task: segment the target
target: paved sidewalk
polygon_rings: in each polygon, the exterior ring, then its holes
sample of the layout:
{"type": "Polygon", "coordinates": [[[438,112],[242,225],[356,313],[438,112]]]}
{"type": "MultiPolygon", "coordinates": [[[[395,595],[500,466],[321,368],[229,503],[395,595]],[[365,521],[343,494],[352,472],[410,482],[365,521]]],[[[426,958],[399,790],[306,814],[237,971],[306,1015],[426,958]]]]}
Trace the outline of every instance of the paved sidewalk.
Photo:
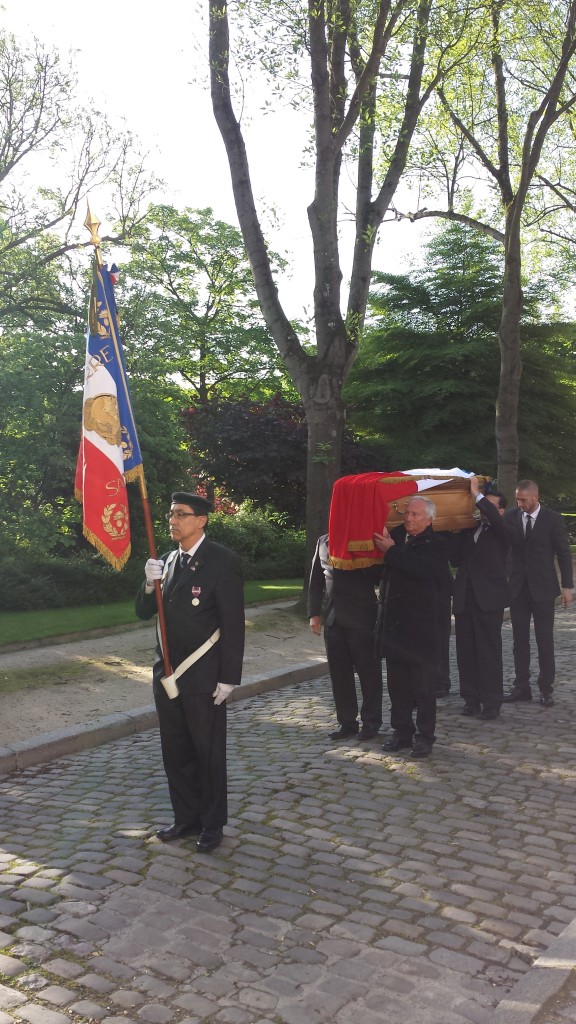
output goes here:
{"type": "MultiPolygon", "coordinates": [[[[152,701],[151,672],[156,642],[155,625],[146,623],[83,639],[76,638],[46,647],[35,646],[0,653],[0,773],[44,761],[155,726],[156,714],[152,701]],[[21,687],[16,696],[9,688],[15,683],[21,687]]],[[[242,687],[233,697],[242,699],[249,694],[319,676],[326,672],[324,641],[311,634],[306,620],[294,611],[293,600],[248,607],[246,614],[247,628],[242,687]]]]}
{"type": "MultiPolygon", "coordinates": [[[[463,719],[457,696],[439,703],[438,741],[432,758],[423,762],[383,755],[381,741],[332,745],[326,736],[335,719],[327,677],[254,695],[230,706],[230,820],[223,845],[213,855],[198,855],[190,839],[164,847],[153,836],[157,825],[171,820],[156,731],[152,729],[66,757],[9,774],[0,782],[0,1022],[140,1024],[359,1024],[565,1024],[576,1019],[576,762],[574,669],[576,613],[557,615],[558,670],[556,706],[545,710],[536,703],[505,707],[496,723],[463,719]]],[[[503,627],[507,668],[511,667],[511,627],[503,627]]]]}

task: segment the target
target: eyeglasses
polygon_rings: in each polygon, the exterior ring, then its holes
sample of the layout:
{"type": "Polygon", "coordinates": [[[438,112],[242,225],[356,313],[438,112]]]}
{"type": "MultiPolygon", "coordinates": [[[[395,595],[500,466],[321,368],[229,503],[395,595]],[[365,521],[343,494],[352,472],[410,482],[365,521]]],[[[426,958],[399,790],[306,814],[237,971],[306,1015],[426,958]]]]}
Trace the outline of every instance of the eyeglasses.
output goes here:
{"type": "Polygon", "coordinates": [[[198,517],[198,514],[186,512],[178,510],[176,511],[171,511],[165,514],[165,517],[167,521],[174,518],[178,519],[182,519],[189,516],[198,517]]]}

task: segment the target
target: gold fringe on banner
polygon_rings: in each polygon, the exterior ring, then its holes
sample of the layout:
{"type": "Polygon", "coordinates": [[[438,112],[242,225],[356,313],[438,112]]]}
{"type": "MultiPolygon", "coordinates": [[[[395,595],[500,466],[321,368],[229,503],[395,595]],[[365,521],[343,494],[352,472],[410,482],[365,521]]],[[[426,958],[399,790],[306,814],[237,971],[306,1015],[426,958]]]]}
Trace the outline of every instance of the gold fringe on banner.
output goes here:
{"type": "Polygon", "coordinates": [[[131,546],[130,544],[119,559],[113,556],[109,548],[90,530],[84,526],[83,529],[83,534],[87,540],[91,543],[112,567],[118,572],[123,568],[131,554],[131,546]]]}
{"type": "Polygon", "coordinates": [[[383,564],[383,557],[371,558],[366,558],[342,559],[329,556],[329,564],[334,568],[346,570],[351,570],[364,568],[368,568],[375,565],[379,565],[383,564]]]}
{"type": "Polygon", "coordinates": [[[366,540],[350,541],[347,546],[347,549],[352,552],[357,551],[373,551],[375,547],[373,539],[366,540]]]}

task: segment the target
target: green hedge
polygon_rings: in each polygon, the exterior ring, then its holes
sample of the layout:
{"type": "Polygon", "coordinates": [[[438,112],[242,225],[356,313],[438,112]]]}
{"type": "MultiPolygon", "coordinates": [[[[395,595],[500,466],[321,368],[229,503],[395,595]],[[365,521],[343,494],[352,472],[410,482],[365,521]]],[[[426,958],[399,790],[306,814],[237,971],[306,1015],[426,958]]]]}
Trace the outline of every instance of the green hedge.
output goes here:
{"type": "MultiPolygon", "coordinates": [[[[4,553],[0,567],[0,611],[23,611],[123,601],[134,597],[142,579],[147,553],[133,553],[126,567],[116,574],[99,555],[89,550],[65,557],[20,550],[4,553]]],[[[246,579],[301,578],[304,571],[305,536],[303,531],[293,531],[267,518],[265,513],[242,508],[236,516],[214,514],[210,518],[207,532],[211,538],[237,551],[241,558],[246,579]]],[[[158,535],[158,547],[163,552],[169,545],[165,538],[158,535]]]]}

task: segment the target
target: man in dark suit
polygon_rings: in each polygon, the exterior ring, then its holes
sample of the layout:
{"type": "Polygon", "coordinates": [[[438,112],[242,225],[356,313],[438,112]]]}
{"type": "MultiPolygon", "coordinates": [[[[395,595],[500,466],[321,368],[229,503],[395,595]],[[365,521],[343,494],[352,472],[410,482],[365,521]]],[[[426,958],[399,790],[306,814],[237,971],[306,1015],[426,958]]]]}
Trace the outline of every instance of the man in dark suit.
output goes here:
{"type": "Polygon", "coordinates": [[[197,849],[206,853],[220,845],[227,816],[226,735],[226,699],[241,680],[245,627],[242,573],[239,560],[233,552],[205,537],[207,514],[213,508],[204,497],[186,492],[175,492],[168,515],[171,539],[178,543],[178,549],[163,555],[160,560],[149,559],[145,568],[146,579],[136,598],[136,614],[143,619],[151,618],[157,610],[154,580],[161,580],[167,631],[168,652],[173,675],[166,680],[160,642],[153,671],[153,690],[159,721],[163,760],[174,814],[174,824],[156,831],[163,843],[198,833],[197,849]]]}
{"type": "Polygon", "coordinates": [[[505,522],[508,528],[511,545],[511,570],[509,579],[511,591],[511,617],[513,633],[515,678],[511,691],[503,699],[508,703],[531,700],[530,675],[530,622],[533,618],[539,663],[538,685],[540,692],[540,704],[546,707],[553,706],[553,689],[555,670],[553,627],[556,597],[561,594],[562,605],[566,608],[573,598],[573,577],[572,560],[567,531],[563,516],[539,503],[539,486],[532,480],[522,480],[517,484],[516,495],[517,508],[506,513],[505,522]],[[555,560],[557,560],[561,578],[561,588],[558,582],[555,560]]]}
{"type": "Polygon", "coordinates": [[[324,611],[324,639],[339,729],[330,734],[330,738],[337,741],[358,735],[360,740],[369,740],[376,736],[382,723],[382,667],[374,652],[374,632],[377,610],[375,587],[381,578],[382,565],[350,570],[333,568],[329,562],[328,535],[319,538],[312,564],[308,594],[308,615],[312,632],[321,636],[322,611],[324,611]],[[355,670],[358,675],[362,696],[361,715],[362,727],[360,731],[357,719],[358,707],[355,679],[355,670]]]}
{"type": "Polygon", "coordinates": [[[503,668],[501,631],[504,608],[510,604],[510,595],[506,572],[506,562],[508,550],[508,534],[503,520],[506,504],[504,496],[495,491],[484,497],[479,490],[477,477],[471,477],[470,486],[481,514],[480,525],[453,534],[449,540],[450,561],[457,569],[454,585],[453,603],[455,622],[457,660],[460,680],[460,694],[464,699],[463,716],[477,716],[488,721],[498,717],[503,698],[503,668]]]}
{"type": "Polygon", "coordinates": [[[438,600],[449,586],[448,543],[445,537],[434,533],[432,524],[437,509],[432,501],[423,497],[414,497],[407,502],[403,525],[374,536],[375,544],[384,555],[384,573],[380,588],[380,609],[378,627],[378,643],[387,665],[387,682],[391,705],[390,722],[394,733],[383,745],[384,751],[394,753],[404,748],[411,748],[412,756],[419,759],[430,755],[435,738],[437,669],[441,646],[441,621],[438,612],[438,600]],[[415,723],[412,717],[416,708],[415,723]]]}

